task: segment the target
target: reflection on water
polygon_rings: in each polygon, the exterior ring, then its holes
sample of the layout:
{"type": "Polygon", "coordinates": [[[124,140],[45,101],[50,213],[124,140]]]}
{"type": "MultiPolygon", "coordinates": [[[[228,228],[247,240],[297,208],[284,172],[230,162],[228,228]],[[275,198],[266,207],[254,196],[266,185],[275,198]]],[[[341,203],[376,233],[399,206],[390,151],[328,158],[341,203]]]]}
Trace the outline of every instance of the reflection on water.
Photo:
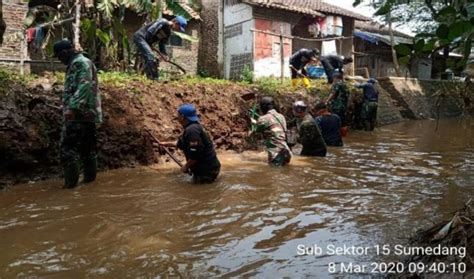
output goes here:
{"type": "Polygon", "coordinates": [[[219,276],[299,277],[306,276],[330,277],[327,268],[329,262],[365,263],[379,259],[373,252],[362,255],[297,255],[298,244],[325,246],[332,244],[337,247],[349,246],[368,247],[376,245],[405,243],[412,232],[442,218],[446,218],[474,193],[472,183],[474,176],[474,122],[467,118],[442,120],[436,133],[434,121],[408,122],[381,128],[373,133],[352,131],[344,148],[332,148],[327,158],[310,158],[294,157],[290,166],[285,168],[273,168],[266,165],[264,154],[247,153],[220,155],[224,170],[218,182],[211,185],[196,186],[188,183],[189,178],[172,165],[101,173],[95,183],[72,190],[62,190],[60,180],[18,186],[0,194],[0,278],[46,276],[57,278],[85,277],[164,276],[202,277],[219,276]]]}

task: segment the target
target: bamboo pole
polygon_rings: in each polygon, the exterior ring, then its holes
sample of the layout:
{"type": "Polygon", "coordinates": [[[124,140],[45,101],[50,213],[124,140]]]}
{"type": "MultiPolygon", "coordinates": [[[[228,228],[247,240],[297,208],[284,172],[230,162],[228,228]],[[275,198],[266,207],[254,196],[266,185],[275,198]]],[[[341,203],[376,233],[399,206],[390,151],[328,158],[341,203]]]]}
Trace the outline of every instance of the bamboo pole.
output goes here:
{"type": "Polygon", "coordinates": [[[280,54],[281,72],[281,84],[283,84],[284,78],[284,49],[283,32],[283,25],[281,25],[280,28],[280,34],[279,38],[280,44],[280,54]]]}
{"type": "Polygon", "coordinates": [[[80,26],[81,10],[82,0],[76,0],[75,7],[75,23],[73,24],[74,42],[74,48],[79,51],[83,50],[80,44],[80,26]]]}
{"type": "Polygon", "coordinates": [[[25,33],[26,30],[22,30],[20,48],[20,76],[24,76],[25,72],[24,68],[26,56],[27,48],[26,49],[27,44],[26,40],[27,40],[25,33]]]}

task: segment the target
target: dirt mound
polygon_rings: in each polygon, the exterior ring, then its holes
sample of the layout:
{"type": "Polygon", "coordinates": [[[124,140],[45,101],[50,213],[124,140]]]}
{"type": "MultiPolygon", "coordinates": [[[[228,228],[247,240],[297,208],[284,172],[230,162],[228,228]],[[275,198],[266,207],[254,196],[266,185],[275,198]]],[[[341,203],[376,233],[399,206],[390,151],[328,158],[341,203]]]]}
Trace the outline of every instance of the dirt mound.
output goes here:
{"type": "MultiPolygon", "coordinates": [[[[204,84],[182,84],[144,83],[132,80],[126,83],[101,85],[102,103],[104,114],[104,122],[98,130],[99,164],[101,169],[111,169],[159,162],[159,154],[155,152],[156,147],[144,129],[148,129],[161,140],[174,140],[179,136],[181,129],[175,118],[177,107],[183,103],[194,103],[198,109],[203,124],[208,130],[218,148],[240,151],[245,148],[249,105],[239,96],[250,93],[252,89],[240,85],[204,84]]],[[[2,137],[0,144],[1,164],[0,185],[12,184],[54,176],[59,173],[59,161],[58,152],[61,124],[61,112],[52,108],[39,104],[30,112],[26,106],[32,98],[40,98],[53,105],[60,106],[60,97],[62,93],[62,86],[55,84],[51,86],[45,81],[28,85],[19,81],[4,80],[0,89],[2,100],[0,104],[0,130],[2,137]]]]}
{"type": "Polygon", "coordinates": [[[425,230],[419,231],[411,240],[411,247],[428,247],[436,251],[435,248],[440,250],[440,253],[434,253],[431,255],[413,255],[405,261],[408,263],[418,263],[423,262],[427,268],[432,267],[437,263],[443,263],[448,267],[461,267],[459,263],[468,272],[472,272],[474,268],[474,212],[471,206],[471,200],[469,200],[462,209],[456,212],[451,220],[442,222],[425,230]],[[449,249],[446,253],[442,253],[444,249],[449,249]]]}

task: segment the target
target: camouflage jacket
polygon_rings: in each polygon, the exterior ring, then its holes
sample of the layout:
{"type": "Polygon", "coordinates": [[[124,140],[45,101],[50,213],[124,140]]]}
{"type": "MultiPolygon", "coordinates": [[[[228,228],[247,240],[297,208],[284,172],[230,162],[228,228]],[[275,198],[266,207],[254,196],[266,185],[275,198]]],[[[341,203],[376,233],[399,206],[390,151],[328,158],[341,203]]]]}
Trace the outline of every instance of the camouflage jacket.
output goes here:
{"type": "Polygon", "coordinates": [[[102,122],[102,113],[100,95],[98,85],[97,71],[92,61],[81,54],[77,54],[68,65],[66,74],[63,97],[63,113],[71,109],[74,113],[74,121],[86,121],[100,123],[102,122]]]}
{"type": "Polygon", "coordinates": [[[298,142],[302,144],[303,148],[301,152],[302,155],[311,155],[318,151],[324,150],[326,149],[326,145],[323,138],[317,123],[311,114],[307,113],[303,119],[297,118],[297,125],[299,137],[298,142]]]}
{"type": "Polygon", "coordinates": [[[334,83],[331,88],[331,94],[335,93],[335,96],[331,101],[329,105],[332,112],[337,111],[344,111],[346,110],[349,96],[349,91],[346,85],[343,81],[339,81],[335,83],[334,83]]]}
{"type": "Polygon", "coordinates": [[[266,149],[268,153],[268,157],[269,161],[273,160],[278,154],[282,149],[290,150],[286,142],[286,129],[287,129],[285,117],[281,114],[276,111],[277,110],[272,109],[264,115],[259,117],[257,123],[256,132],[262,132],[264,136],[266,149]]]}

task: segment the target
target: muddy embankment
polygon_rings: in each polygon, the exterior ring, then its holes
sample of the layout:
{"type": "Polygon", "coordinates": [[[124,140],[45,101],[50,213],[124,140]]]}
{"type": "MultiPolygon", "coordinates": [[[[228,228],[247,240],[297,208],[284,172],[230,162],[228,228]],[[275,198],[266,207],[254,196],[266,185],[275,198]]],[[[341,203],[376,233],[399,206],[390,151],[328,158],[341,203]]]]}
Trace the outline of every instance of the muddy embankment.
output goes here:
{"type": "MultiPolygon", "coordinates": [[[[102,170],[153,164],[169,158],[158,155],[157,147],[144,130],[148,129],[160,140],[176,140],[182,129],[175,119],[177,107],[183,103],[194,103],[198,109],[203,124],[211,135],[218,149],[240,151],[255,147],[255,141],[248,141],[247,134],[249,124],[248,111],[258,97],[268,94],[258,86],[239,84],[223,81],[194,79],[164,83],[149,82],[139,78],[126,78],[112,79],[101,82],[102,104],[104,115],[104,122],[98,130],[99,166],[102,170]],[[248,94],[257,96],[255,100],[245,100],[241,97],[248,94]]],[[[28,102],[33,98],[42,98],[49,104],[60,106],[60,99],[62,92],[62,81],[54,77],[32,79],[28,81],[20,80],[5,74],[0,74],[0,187],[13,184],[54,177],[60,175],[59,160],[59,144],[61,125],[61,115],[58,110],[39,104],[32,111],[28,111],[28,102]]],[[[409,103],[421,98],[408,98],[400,95],[412,96],[399,88],[401,85],[387,81],[382,83],[379,114],[379,126],[401,121],[403,117],[414,118],[420,118],[419,113],[414,117],[403,112],[410,109],[409,103]]],[[[320,84],[316,94],[309,95],[302,92],[289,94],[284,90],[274,94],[278,106],[283,113],[290,117],[292,102],[301,98],[313,105],[318,99],[325,99],[329,86],[320,84]]],[[[360,92],[351,87],[351,100],[350,111],[354,112],[354,105],[361,96],[360,92]]]]}
{"type": "MultiPolygon", "coordinates": [[[[256,101],[242,99],[242,95],[259,95],[254,87],[212,80],[199,82],[193,81],[154,83],[138,79],[120,79],[101,83],[102,105],[104,113],[104,123],[98,128],[99,166],[102,170],[153,164],[169,158],[158,154],[157,146],[144,129],[148,129],[159,139],[165,141],[177,139],[182,129],[176,119],[176,110],[179,105],[185,103],[195,104],[201,117],[201,121],[211,135],[218,149],[241,151],[252,147],[247,142],[247,133],[249,125],[248,110],[256,101]]],[[[56,109],[39,104],[30,112],[27,103],[33,98],[40,98],[53,105],[61,106],[62,82],[53,77],[47,78],[38,78],[27,82],[11,78],[7,75],[0,75],[0,132],[1,136],[0,147],[0,187],[58,176],[60,172],[59,163],[59,144],[61,128],[61,113],[56,109]]],[[[281,102],[290,103],[302,95],[293,93],[291,97],[284,97],[281,102]]]]}

